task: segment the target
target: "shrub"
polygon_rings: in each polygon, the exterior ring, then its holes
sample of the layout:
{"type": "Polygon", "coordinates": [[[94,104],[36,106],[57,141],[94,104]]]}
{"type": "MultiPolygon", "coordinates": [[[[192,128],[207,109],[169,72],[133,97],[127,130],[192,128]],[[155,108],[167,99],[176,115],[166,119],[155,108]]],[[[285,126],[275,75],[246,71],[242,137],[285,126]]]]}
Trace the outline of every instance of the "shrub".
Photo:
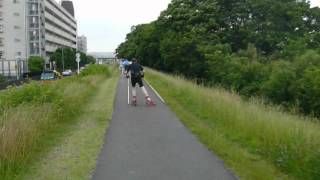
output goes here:
{"type": "Polygon", "coordinates": [[[283,61],[279,61],[272,64],[272,70],[271,74],[269,78],[262,86],[262,91],[263,95],[272,101],[272,102],[282,104],[286,104],[294,102],[294,89],[296,78],[295,70],[292,66],[291,63],[283,61]]]}
{"type": "Polygon", "coordinates": [[[312,67],[308,69],[307,69],[304,74],[302,79],[300,79],[299,84],[299,92],[298,90],[299,104],[300,108],[306,113],[311,113],[315,115],[320,116],[320,100],[319,102],[320,96],[320,68],[312,67]]]}
{"type": "Polygon", "coordinates": [[[30,72],[32,73],[37,72],[41,72],[43,71],[44,63],[44,59],[41,57],[35,56],[33,56],[29,58],[28,63],[28,67],[30,72]]]}

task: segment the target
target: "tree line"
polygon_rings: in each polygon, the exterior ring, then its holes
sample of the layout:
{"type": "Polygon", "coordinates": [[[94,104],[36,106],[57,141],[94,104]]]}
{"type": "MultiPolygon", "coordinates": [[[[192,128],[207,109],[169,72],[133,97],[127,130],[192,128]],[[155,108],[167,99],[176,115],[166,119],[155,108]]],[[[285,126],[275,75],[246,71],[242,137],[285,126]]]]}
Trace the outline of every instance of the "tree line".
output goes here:
{"type": "Polygon", "coordinates": [[[157,20],[150,23],[133,26],[131,32],[127,34],[126,41],[119,45],[116,51],[119,57],[126,58],[138,58],[142,64],[156,69],[171,73],[178,73],[207,85],[218,85],[248,97],[255,96],[263,97],[268,102],[280,104],[289,108],[294,108],[303,113],[320,116],[320,8],[316,7],[311,8],[309,3],[305,0],[172,0],[167,9],[163,11],[157,20]]]}
{"type": "MultiPolygon", "coordinates": [[[[55,64],[56,71],[57,70],[61,72],[63,69],[63,63],[64,65],[64,69],[70,69],[74,70],[77,69],[76,55],[77,51],[75,49],[69,48],[59,48],[49,56],[50,63],[55,64]]],[[[33,73],[41,73],[44,69],[44,65],[45,61],[43,57],[33,56],[31,56],[28,60],[28,67],[30,72],[33,73]]],[[[92,56],[87,55],[83,52],[79,52],[81,61],[80,62],[80,66],[83,66],[87,64],[94,64],[96,61],[94,57],[92,56]]]]}

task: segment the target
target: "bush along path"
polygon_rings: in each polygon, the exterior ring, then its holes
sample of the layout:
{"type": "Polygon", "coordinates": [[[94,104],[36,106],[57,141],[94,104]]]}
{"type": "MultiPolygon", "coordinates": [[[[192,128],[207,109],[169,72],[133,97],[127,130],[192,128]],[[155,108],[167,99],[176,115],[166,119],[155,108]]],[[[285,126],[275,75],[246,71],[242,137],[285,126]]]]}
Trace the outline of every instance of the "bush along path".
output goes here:
{"type": "Polygon", "coordinates": [[[146,106],[141,91],[138,91],[138,105],[135,107],[127,104],[128,92],[128,84],[127,79],[122,78],[119,83],[115,104],[115,108],[113,116],[103,149],[98,159],[98,163],[95,171],[93,175],[93,180],[175,180],[179,179],[188,180],[193,180],[197,179],[206,180],[231,180],[236,179],[224,166],[222,161],[221,161],[198,142],[196,138],[184,127],[173,113],[163,104],[149,88],[147,88],[153,98],[158,105],[154,107],[146,106]]]}
{"type": "Polygon", "coordinates": [[[63,141],[63,136],[69,132],[70,128],[78,122],[91,98],[96,94],[101,84],[111,77],[111,73],[107,67],[92,65],[86,71],[91,73],[86,73],[73,77],[54,82],[45,85],[34,82],[23,86],[19,88],[12,88],[8,90],[0,92],[0,175],[1,179],[26,179],[22,176],[29,171],[32,166],[54,147],[63,141]]]}

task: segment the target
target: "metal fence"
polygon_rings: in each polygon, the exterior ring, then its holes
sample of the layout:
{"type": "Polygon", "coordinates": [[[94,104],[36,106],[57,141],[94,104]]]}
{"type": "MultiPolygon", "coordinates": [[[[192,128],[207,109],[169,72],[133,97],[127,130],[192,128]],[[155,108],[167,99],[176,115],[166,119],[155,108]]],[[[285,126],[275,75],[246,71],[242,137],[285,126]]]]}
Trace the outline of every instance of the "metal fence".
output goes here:
{"type": "Polygon", "coordinates": [[[15,79],[19,80],[23,75],[23,74],[28,72],[28,64],[26,59],[9,60],[1,59],[0,60],[0,74],[8,78],[9,79],[15,79]]]}

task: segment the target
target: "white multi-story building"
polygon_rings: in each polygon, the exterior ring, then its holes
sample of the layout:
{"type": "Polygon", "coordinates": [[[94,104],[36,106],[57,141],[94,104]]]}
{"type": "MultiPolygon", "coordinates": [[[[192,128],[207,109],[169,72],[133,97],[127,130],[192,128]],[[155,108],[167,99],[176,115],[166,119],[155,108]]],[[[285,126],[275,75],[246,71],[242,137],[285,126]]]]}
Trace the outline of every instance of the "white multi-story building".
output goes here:
{"type": "Polygon", "coordinates": [[[0,0],[0,58],[10,59],[14,59],[18,56],[27,57],[27,41],[26,20],[25,12],[26,10],[26,3],[21,3],[21,0],[0,0]]]}
{"type": "MultiPolygon", "coordinates": [[[[3,61],[16,61],[17,58],[22,59],[26,59],[31,56],[40,56],[45,57],[48,61],[48,56],[58,48],[62,47],[77,48],[77,22],[74,16],[74,11],[72,2],[68,0],[63,0],[60,5],[56,0],[0,0],[0,58],[3,61]]],[[[11,68],[7,65],[3,65],[0,61],[0,71],[4,69],[11,68]]],[[[9,63],[16,68],[17,64],[9,63]]]]}
{"type": "Polygon", "coordinates": [[[74,17],[73,5],[71,1],[65,1],[67,0],[62,1],[62,6],[54,0],[44,0],[45,9],[44,13],[45,21],[45,49],[47,54],[54,52],[57,48],[62,47],[67,47],[75,49],[77,48],[77,23],[74,17]],[[70,5],[72,6],[67,6],[70,5]]]}
{"type": "Polygon", "coordinates": [[[87,52],[87,40],[86,36],[82,35],[83,36],[78,36],[77,39],[77,50],[82,52],[86,54],[87,52]]]}

